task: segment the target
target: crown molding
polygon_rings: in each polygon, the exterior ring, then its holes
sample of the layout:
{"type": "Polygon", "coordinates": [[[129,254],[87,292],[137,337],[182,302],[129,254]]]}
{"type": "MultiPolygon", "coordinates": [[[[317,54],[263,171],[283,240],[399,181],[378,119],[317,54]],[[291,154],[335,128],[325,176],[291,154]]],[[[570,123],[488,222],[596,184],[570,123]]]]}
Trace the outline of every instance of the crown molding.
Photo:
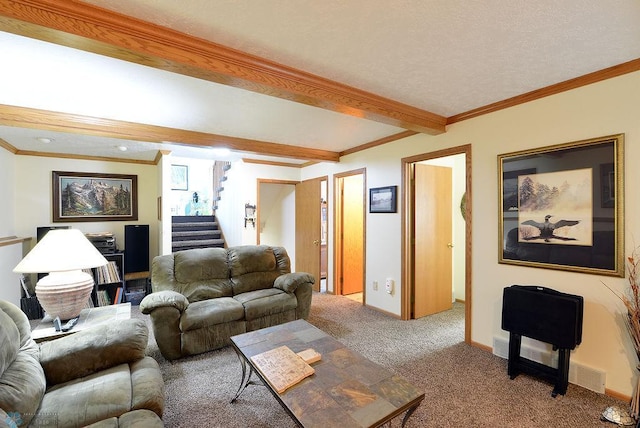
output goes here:
{"type": "Polygon", "coordinates": [[[445,133],[446,118],[438,115],[262,58],[244,53],[221,45],[98,7],[73,0],[0,0],[0,30],[128,61],[256,92],[333,111],[433,135],[445,133]]]}
{"type": "Polygon", "coordinates": [[[552,95],[578,88],[633,72],[640,71],[640,58],[633,60],[584,75],[526,93],[465,112],[452,116],[447,119],[447,125],[462,121],[532,101],[552,95]]]}
{"type": "Polygon", "coordinates": [[[242,158],[242,161],[245,163],[257,164],[273,166],[289,167],[296,168],[302,168],[306,164],[293,163],[277,161],[272,161],[255,159],[247,158],[242,158]]]}

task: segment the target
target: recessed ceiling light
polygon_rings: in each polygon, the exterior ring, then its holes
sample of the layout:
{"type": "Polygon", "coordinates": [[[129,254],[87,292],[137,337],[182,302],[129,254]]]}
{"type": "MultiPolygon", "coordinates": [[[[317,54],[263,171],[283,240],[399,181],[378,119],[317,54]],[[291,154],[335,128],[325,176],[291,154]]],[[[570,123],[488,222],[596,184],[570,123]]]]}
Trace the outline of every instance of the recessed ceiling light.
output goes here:
{"type": "Polygon", "coordinates": [[[123,152],[128,150],[128,148],[127,147],[123,145],[120,145],[115,147],[119,148],[117,149],[123,152]]]}
{"type": "Polygon", "coordinates": [[[46,144],[48,144],[54,141],[53,139],[44,137],[37,137],[39,138],[35,138],[40,142],[46,144]]]}

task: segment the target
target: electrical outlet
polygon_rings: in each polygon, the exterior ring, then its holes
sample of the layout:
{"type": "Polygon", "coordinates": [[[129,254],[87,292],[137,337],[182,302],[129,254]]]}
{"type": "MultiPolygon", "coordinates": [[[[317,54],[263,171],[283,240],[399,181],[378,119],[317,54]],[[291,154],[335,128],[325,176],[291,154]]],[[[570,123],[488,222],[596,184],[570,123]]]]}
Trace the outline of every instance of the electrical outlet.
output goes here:
{"type": "Polygon", "coordinates": [[[375,279],[372,283],[372,287],[374,291],[377,291],[378,289],[378,281],[376,280],[375,279]]]}
{"type": "Polygon", "coordinates": [[[385,284],[385,290],[388,294],[392,294],[393,292],[394,284],[394,280],[390,278],[387,278],[385,284]]]}

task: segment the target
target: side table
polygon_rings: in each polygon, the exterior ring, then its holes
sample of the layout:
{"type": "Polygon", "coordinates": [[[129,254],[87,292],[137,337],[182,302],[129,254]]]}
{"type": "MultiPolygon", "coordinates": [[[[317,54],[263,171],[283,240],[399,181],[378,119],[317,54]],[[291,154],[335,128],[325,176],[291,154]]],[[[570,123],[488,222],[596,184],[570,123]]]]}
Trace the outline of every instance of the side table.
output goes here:
{"type": "Polygon", "coordinates": [[[53,325],[53,319],[47,315],[33,328],[31,336],[37,342],[47,341],[80,331],[95,326],[111,323],[116,320],[127,319],[131,318],[131,303],[126,303],[82,309],[77,322],[71,330],[64,332],[60,331],[56,331],[53,325]]]}

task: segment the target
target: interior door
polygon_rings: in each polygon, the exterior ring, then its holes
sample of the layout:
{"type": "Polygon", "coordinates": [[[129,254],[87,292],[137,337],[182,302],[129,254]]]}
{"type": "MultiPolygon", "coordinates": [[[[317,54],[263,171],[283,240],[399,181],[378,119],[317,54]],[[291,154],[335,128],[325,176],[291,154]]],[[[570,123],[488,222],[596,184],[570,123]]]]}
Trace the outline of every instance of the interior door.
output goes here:
{"type": "Polygon", "coordinates": [[[414,280],[415,291],[414,310],[414,317],[417,318],[450,309],[452,304],[452,173],[450,168],[416,163],[414,170],[414,205],[415,209],[414,280]]]}
{"type": "Polygon", "coordinates": [[[299,272],[307,272],[313,275],[315,279],[314,290],[320,292],[321,268],[321,255],[320,251],[321,233],[321,185],[322,179],[312,179],[296,184],[295,201],[295,209],[296,213],[295,218],[296,239],[295,270],[299,272]]]}
{"type": "Polygon", "coordinates": [[[342,267],[342,294],[345,295],[363,292],[364,284],[364,199],[363,178],[362,174],[344,177],[341,181],[341,217],[342,229],[340,246],[342,267]]]}

